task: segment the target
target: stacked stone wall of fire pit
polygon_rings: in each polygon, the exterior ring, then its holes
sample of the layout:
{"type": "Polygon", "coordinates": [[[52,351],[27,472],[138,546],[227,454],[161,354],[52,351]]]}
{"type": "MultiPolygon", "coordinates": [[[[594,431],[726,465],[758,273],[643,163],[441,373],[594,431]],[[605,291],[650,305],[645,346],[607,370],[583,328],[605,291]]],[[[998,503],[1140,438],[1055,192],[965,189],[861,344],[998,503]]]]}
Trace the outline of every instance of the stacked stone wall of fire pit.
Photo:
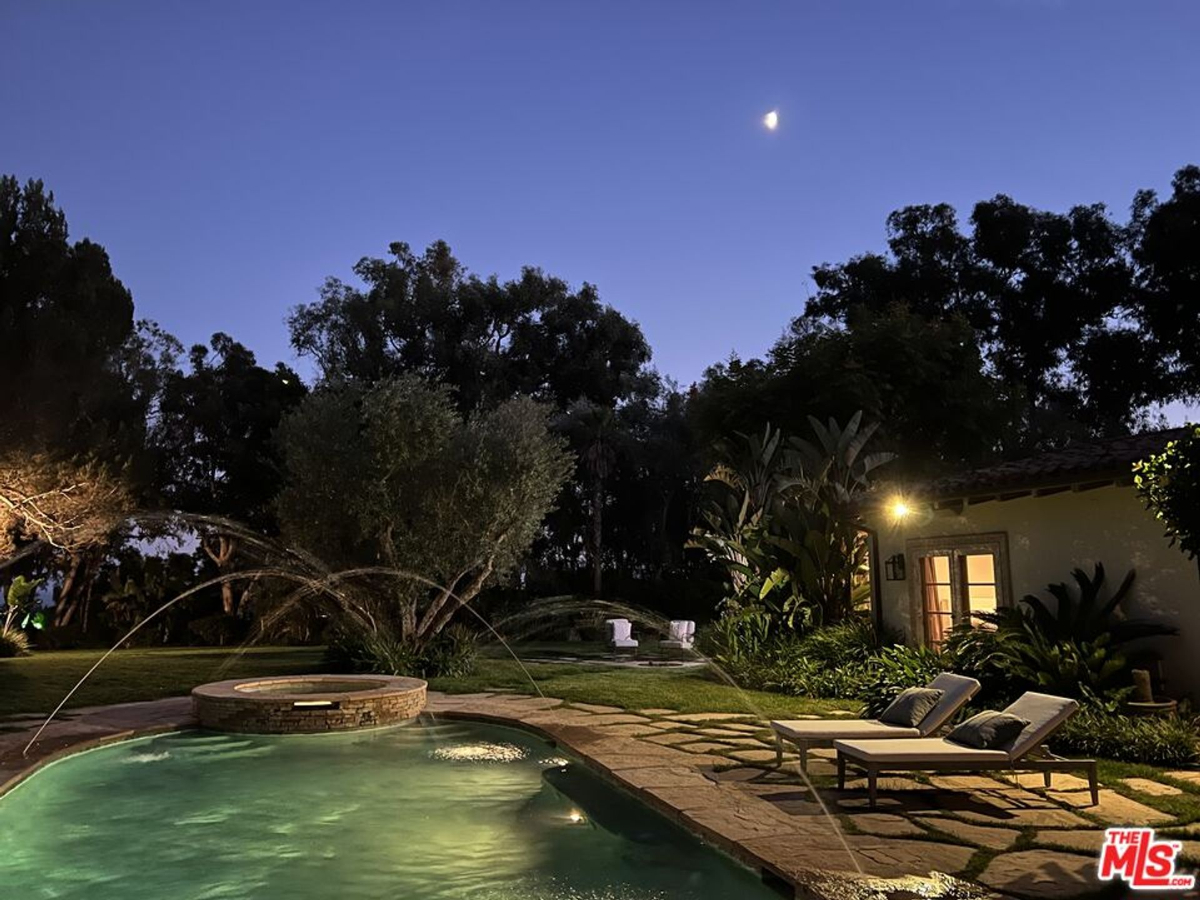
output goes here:
{"type": "Polygon", "coordinates": [[[192,691],[193,708],[199,724],[205,728],[229,732],[281,734],[330,732],[393,725],[415,717],[425,708],[427,684],[420,679],[386,676],[311,675],[226,681],[199,686],[192,691]]]}

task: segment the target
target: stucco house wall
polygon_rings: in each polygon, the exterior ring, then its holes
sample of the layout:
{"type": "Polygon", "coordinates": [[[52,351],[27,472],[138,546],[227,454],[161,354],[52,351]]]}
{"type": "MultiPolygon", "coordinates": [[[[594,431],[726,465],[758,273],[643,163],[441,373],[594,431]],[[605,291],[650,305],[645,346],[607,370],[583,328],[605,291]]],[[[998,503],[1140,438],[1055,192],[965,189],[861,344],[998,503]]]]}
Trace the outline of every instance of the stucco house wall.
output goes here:
{"type": "Polygon", "coordinates": [[[919,587],[920,575],[915,542],[934,537],[1000,533],[1007,537],[1007,557],[1008,601],[1014,603],[1028,593],[1042,594],[1050,582],[1070,581],[1070,571],[1077,566],[1089,572],[1096,561],[1104,564],[1109,588],[1115,588],[1130,567],[1137,570],[1129,611],[1163,620],[1179,628],[1179,637],[1157,639],[1154,645],[1162,654],[1168,694],[1200,696],[1200,567],[1163,538],[1162,527],[1142,505],[1131,486],[1112,484],[1104,487],[964,505],[961,512],[916,506],[899,522],[884,508],[867,519],[878,540],[877,599],[885,626],[903,633],[907,642],[919,645],[925,640],[919,587]],[[905,581],[887,581],[882,561],[897,553],[905,554],[905,581]]]}

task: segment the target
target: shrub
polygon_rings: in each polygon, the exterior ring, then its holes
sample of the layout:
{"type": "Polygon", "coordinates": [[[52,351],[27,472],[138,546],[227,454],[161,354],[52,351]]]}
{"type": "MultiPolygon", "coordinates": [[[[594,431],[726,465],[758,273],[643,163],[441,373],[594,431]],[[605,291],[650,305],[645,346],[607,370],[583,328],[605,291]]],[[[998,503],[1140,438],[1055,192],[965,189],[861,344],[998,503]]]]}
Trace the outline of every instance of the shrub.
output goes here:
{"type": "Polygon", "coordinates": [[[909,687],[923,686],[939,674],[951,668],[951,662],[941,653],[932,649],[897,645],[883,649],[868,662],[869,676],[865,681],[862,695],[865,705],[865,716],[877,717],[891,702],[900,691],[909,687]]]}
{"type": "Polygon", "coordinates": [[[1174,717],[1134,717],[1108,713],[1099,707],[1090,706],[1083,709],[1064,723],[1050,741],[1055,752],[1090,757],[1101,757],[1123,761],[1176,767],[1193,763],[1198,757],[1196,721],[1190,718],[1174,717]]]}
{"type": "Polygon", "coordinates": [[[735,678],[750,676],[754,670],[768,664],[778,644],[773,634],[773,618],[769,612],[758,607],[746,607],[736,610],[729,610],[701,636],[701,650],[735,678]]]}
{"type": "Polygon", "coordinates": [[[454,625],[445,629],[431,640],[418,644],[406,643],[388,631],[339,631],[330,642],[325,653],[329,664],[337,670],[376,674],[412,676],[425,678],[443,676],[455,677],[468,675],[473,671],[478,649],[477,635],[464,626],[454,625]]]}
{"type": "Polygon", "coordinates": [[[9,630],[0,632],[0,658],[10,658],[25,655],[30,652],[30,643],[28,638],[22,630],[14,628],[9,630]]]}
{"type": "Polygon", "coordinates": [[[992,628],[982,628],[965,625],[955,626],[942,648],[951,663],[954,672],[977,679],[981,684],[981,690],[976,699],[976,703],[991,707],[1005,705],[1021,693],[1021,686],[1016,684],[1009,671],[1009,662],[1014,651],[1008,645],[1012,642],[1023,640],[1022,615],[1015,607],[997,609],[992,628]]]}
{"type": "Polygon", "coordinates": [[[1132,664],[1144,662],[1150,655],[1146,650],[1127,650],[1142,638],[1177,634],[1175,628],[1149,619],[1126,616],[1123,607],[1135,578],[1131,570],[1112,593],[1105,597],[1105,569],[1097,563],[1091,576],[1077,568],[1071,573],[1077,587],[1073,591],[1064,583],[1050,584],[1046,592],[1056,601],[1050,605],[1032,594],[1023,598],[1019,606],[978,614],[991,628],[956,627],[944,648],[956,670],[980,680],[983,686],[982,700],[993,703],[1013,698],[1023,690],[1030,689],[1084,699],[1100,697],[1113,707],[1132,690],[1129,673],[1132,664]]]}
{"type": "Polygon", "coordinates": [[[853,662],[863,663],[878,650],[879,643],[871,620],[863,615],[849,618],[843,623],[813,630],[799,640],[799,648],[809,659],[833,665],[842,665],[853,662]]]}
{"type": "Polygon", "coordinates": [[[859,699],[862,695],[868,672],[865,662],[851,661],[843,665],[837,665],[825,660],[816,659],[805,654],[802,641],[795,641],[789,646],[781,649],[764,673],[760,687],[792,695],[824,699],[859,699]]]}

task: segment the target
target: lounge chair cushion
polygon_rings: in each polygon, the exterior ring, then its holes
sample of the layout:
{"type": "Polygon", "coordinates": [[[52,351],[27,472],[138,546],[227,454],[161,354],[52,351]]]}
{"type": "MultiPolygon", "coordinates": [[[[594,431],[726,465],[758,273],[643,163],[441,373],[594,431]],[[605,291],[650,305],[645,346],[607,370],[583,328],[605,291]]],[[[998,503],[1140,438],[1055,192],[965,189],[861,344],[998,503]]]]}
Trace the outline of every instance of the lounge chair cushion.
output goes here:
{"type": "Polygon", "coordinates": [[[940,689],[914,687],[903,689],[880,715],[878,720],[884,723],[906,727],[917,727],[933,709],[944,694],[940,689]]]}
{"type": "Polygon", "coordinates": [[[1027,720],[1029,724],[1017,735],[1006,749],[1009,753],[1011,759],[1016,760],[1038,747],[1068,718],[1078,709],[1079,704],[1072,699],[1032,692],[1027,692],[1003,711],[1027,720]]]}
{"type": "Polygon", "coordinates": [[[982,687],[977,679],[951,673],[940,673],[927,687],[943,691],[943,695],[937,704],[919,724],[920,736],[928,736],[934,733],[953,718],[959,711],[982,687]]]}
{"type": "Polygon", "coordinates": [[[859,761],[887,765],[892,765],[909,770],[920,770],[926,764],[960,764],[969,769],[973,764],[988,767],[1005,766],[1009,761],[1009,755],[1005,751],[976,749],[952,743],[942,738],[910,738],[883,742],[869,739],[859,740],[838,740],[833,744],[838,753],[859,761]]]}
{"type": "Polygon", "coordinates": [[[776,732],[785,737],[808,743],[831,742],[840,738],[883,739],[892,739],[921,736],[918,729],[889,725],[876,720],[847,719],[849,720],[798,720],[774,721],[770,724],[776,732]]]}
{"type": "Polygon", "coordinates": [[[950,742],[977,749],[1009,749],[1019,734],[1029,725],[1029,721],[1009,713],[988,710],[971,717],[954,728],[946,738],[950,742]]]}

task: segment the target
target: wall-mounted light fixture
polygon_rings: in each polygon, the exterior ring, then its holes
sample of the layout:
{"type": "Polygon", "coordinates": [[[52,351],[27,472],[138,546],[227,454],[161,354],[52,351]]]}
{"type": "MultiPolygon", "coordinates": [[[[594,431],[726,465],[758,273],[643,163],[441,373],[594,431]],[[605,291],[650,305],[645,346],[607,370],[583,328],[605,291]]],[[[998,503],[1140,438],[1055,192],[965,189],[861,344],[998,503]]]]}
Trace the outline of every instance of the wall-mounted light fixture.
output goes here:
{"type": "Polygon", "coordinates": [[[906,569],[905,556],[901,553],[897,553],[887,558],[884,563],[885,576],[887,581],[903,581],[906,577],[906,569]]]}

